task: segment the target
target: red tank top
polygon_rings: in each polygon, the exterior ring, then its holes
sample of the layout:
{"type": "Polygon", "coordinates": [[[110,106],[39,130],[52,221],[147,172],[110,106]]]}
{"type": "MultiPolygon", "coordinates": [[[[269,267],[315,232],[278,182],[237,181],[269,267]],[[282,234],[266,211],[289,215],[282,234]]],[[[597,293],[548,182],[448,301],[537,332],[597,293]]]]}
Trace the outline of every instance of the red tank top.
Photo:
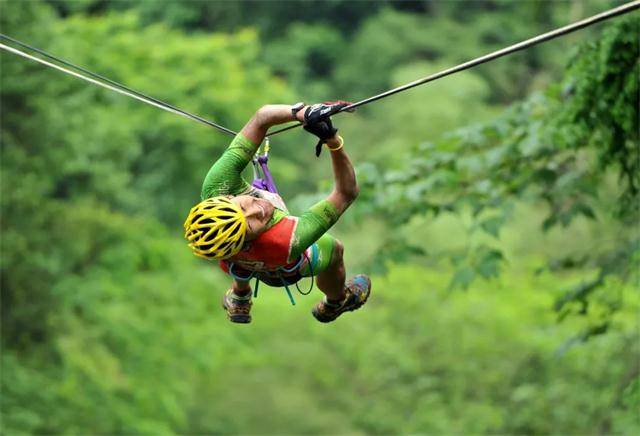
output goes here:
{"type": "Polygon", "coordinates": [[[242,250],[237,254],[229,259],[220,261],[221,268],[227,273],[229,262],[248,271],[265,271],[274,270],[280,267],[291,268],[297,259],[290,263],[289,258],[293,242],[294,233],[298,222],[298,218],[289,216],[285,216],[281,220],[259,236],[254,240],[247,242],[242,250]]]}

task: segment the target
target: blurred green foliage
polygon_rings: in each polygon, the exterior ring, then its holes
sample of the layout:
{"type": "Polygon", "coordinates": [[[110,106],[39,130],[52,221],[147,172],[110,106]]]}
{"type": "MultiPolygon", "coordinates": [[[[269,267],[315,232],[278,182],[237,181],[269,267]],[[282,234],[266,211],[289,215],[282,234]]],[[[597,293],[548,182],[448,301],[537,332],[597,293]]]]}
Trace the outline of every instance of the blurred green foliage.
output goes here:
{"type": "MultiPolygon", "coordinates": [[[[540,227],[546,231],[555,226],[567,227],[578,217],[595,220],[598,213],[618,220],[620,229],[612,242],[595,247],[583,246],[562,258],[551,257],[550,268],[585,266],[600,269],[596,276],[573,287],[555,306],[564,318],[569,302],[581,303],[580,314],[589,313],[587,297],[611,275],[630,282],[638,281],[637,259],[640,254],[640,241],[637,226],[640,221],[640,160],[638,112],[639,43],[638,20],[632,17],[606,28],[599,40],[585,45],[572,57],[565,79],[542,95],[536,94],[524,103],[517,104],[491,123],[474,125],[445,136],[438,141],[424,143],[410,153],[397,171],[376,175],[380,171],[373,168],[366,192],[371,195],[369,203],[385,212],[391,226],[406,222],[417,214],[468,213],[472,218],[470,233],[483,233],[491,238],[476,238],[462,249],[452,249],[448,255],[458,269],[452,280],[452,286],[468,287],[476,276],[487,279],[497,276],[505,258],[499,246],[500,230],[509,220],[515,203],[525,198],[531,202],[545,202],[549,212],[540,227]],[[607,186],[608,179],[616,174],[615,187],[607,186]]],[[[407,253],[407,242],[395,235],[396,251],[407,253]]],[[[609,324],[606,316],[592,334],[605,333],[609,324]]],[[[618,304],[612,303],[611,312],[618,310],[618,304]]]]}
{"type": "MultiPolygon", "coordinates": [[[[357,165],[363,194],[332,232],[345,241],[349,271],[373,272],[373,297],[364,309],[329,326],[317,324],[308,313],[320,292],[290,308],[281,290],[265,289],[254,306],[254,324],[246,329],[228,323],[218,305],[229,279],[211,265],[193,258],[181,238],[181,220],[198,197],[202,177],[230,140],[217,132],[2,52],[0,59],[1,162],[2,424],[2,434],[361,434],[636,434],[639,430],[638,269],[638,16],[587,30],[335,118],[357,165]]],[[[235,130],[263,103],[362,98],[620,3],[611,1],[531,2],[342,1],[226,2],[73,0],[59,1],[0,2],[0,31],[235,130]]],[[[298,130],[273,140],[273,172],[294,213],[330,189],[328,157],[312,158],[313,139],[298,130]]]]}

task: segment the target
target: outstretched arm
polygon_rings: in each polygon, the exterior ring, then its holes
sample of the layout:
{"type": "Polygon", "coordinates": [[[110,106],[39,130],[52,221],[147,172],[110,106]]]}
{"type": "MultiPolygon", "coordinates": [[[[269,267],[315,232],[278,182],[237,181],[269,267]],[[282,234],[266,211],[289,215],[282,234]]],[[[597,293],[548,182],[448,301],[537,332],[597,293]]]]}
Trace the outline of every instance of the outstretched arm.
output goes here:
{"type": "Polygon", "coordinates": [[[356,199],[359,192],[354,169],[347,154],[341,146],[341,142],[337,135],[325,141],[327,145],[335,151],[330,151],[334,176],[334,189],[327,198],[318,202],[300,216],[295,232],[295,242],[291,250],[289,258],[290,262],[297,259],[304,250],[311,245],[330,229],[349,206],[356,199]]]}
{"type": "Polygon", "coordinates": [[[265,105],[259,109],[243,128],[240,133],[252,142],[259,145],[263,140],[269,128],[275,125],[295,120],[292,114],[290,105],[265,105]]]}
{"type": "Polygon", "coordinates": [[[352,164],[345,150],[339,137],[336,135],[332,138],[328,139],[326,143],[329,148],[335,150],[330,152],[334,177],[334,188],[327,200],[335,206],[339,214],[342,214],[357,197],[359,192],[359,188],[357,184],[355,172],[352,164]]]}
{"type": "Polygon", "coordinates": [[[245,193],[250,189],[250,185],[240,176],[242,172],[252,159],[263,140],[267,131],[271,126],[293,120],[290,105],[266,105],[259,109],[247,123],[218,160],[214,164],[209,171],[202,186],[201,198],[204,199],[219,195],[237,195],[245,193]]]}

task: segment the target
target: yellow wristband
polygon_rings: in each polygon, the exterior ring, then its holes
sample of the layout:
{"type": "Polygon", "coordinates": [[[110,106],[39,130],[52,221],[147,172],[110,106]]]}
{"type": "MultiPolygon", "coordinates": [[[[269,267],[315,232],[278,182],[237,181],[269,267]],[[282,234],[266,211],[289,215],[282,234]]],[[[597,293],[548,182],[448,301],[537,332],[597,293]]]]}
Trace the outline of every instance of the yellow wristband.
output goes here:
{"type": "Polygon", "coordinates": [[[343,148],[344,144],[344,141],[342,137],[338,135],[339,145],[339,146],[335,148],[331,148],[326,142],[325,144],[330,151],[337,151],[343,148]]]}

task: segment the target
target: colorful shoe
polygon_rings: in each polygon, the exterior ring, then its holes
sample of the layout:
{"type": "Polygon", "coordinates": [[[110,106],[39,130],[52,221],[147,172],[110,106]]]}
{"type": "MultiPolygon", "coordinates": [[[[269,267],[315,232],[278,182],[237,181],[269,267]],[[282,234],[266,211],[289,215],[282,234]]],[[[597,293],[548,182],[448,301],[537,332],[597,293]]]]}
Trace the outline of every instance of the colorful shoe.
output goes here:
{"type": "Polygon", "coordinates": [[[250,312],[252,304],[250,297],[246,300],[235,297],[231,288],[223,295],[222,306],[227,313],[227,316],[230,321],[236,323],[251,323],[251,317],[250,312]]]}
{"type": "Polygon", "coordinates": [[[356,310],[366,303],[371,291],[371,280],[365,275],[356,275],[353,279],[348,281],[345,285],[346,296],[342,303],[334,305],[327,302],[326,296],[322,301],[315,305],[312,311],[313,316],[319,321],[325,323],[333,321],[344,312],[356,310]]]}

